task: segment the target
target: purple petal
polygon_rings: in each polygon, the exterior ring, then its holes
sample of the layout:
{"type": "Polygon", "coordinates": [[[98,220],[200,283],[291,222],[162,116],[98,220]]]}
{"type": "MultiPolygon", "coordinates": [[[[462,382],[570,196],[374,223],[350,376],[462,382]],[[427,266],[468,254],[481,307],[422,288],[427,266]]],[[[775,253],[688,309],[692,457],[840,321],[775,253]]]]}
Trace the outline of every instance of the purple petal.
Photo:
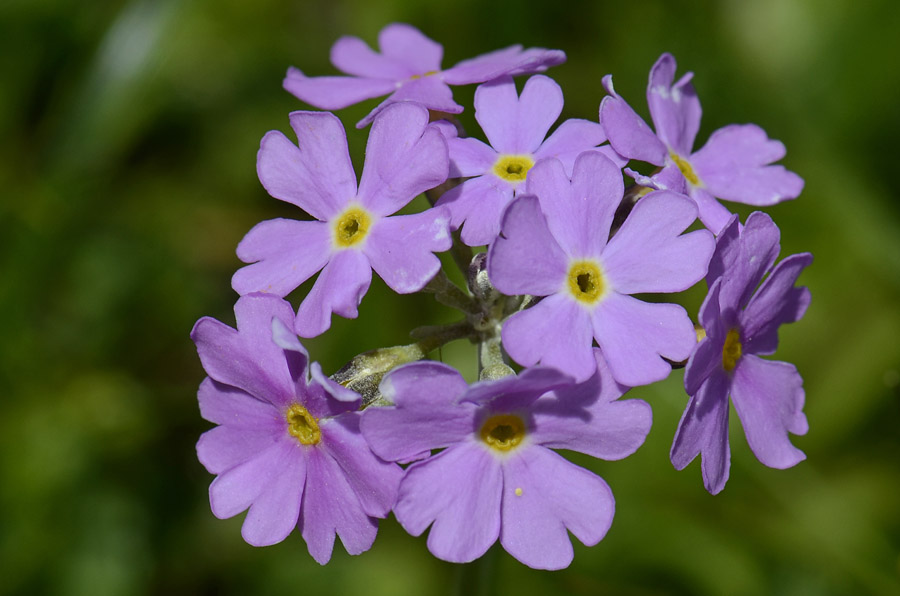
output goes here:
{"type": "Polygon", "coordinates": [[[511,204],[505,211],[502,222],[503,234],[490,246],[488,254],[488,271],[491,281],[498,290],[508,295],[524,294],[543,295],[554,293],[560,289],[565,279],[568,263],[568,259],[551,234],[537,199],[531,196],[523,196],[511,204]]]}
{"type": "Polygon", "coordinates": [[[343,36],[337,40],[331,49],[330,58],[333,65],[344,73],[361,77],[392,80],[397,81],[408,78],[417,72],[397,60],[393,60],[372,50],[364,41],[359,38],[351,36],[343,36]]]}
{"type": "Polygon", "coordinates": [[[302,337],[314,337],[322,333],[330,327],[331,312],[336,313],[346,318],[355,318],[359,314],[357,309],[371,282],[371,267],[366,257],[361,251],[354,249],[346,249],[335,253],[319,275],[312,289],[300,305],[295,322],[295,331],[302,337]]]}
{"type": "Polygon", "coordinates": [[[329,396],[340,403],[340,407],[344,408],[357,409],[362,396],[354,391],[343,386],[324,374],[318,362],[313,362],[310,368],[311,376],[314,382],[322,386],[329,396]]]}
{"type": "Polygon", "coordinates": [[[507,412],[529,408],[542,395],[547,392],[568,387],[572,384],[572,378],[564,373],[554,368],[544,367],[529,367],[521,372],[518,376],[513,375],[498,379],[481,381],[472,385],[461,400],[463,403],[468,402],[487,406],[480,412],[507,412]]]}
{"type": "Polygon", "coordinates": [[[609,242],[602,254],[606,274],[616,291],[627,294],[650,292],[672,292],[683,291],[703,279],[715,246],[715,238],[707,230],[698,230],[679,236],[696,218],[696,206],[684,196],[668,191],[657,191],[646,196],[638,202],[621,228],[609,242]]]}
{"type": "Polygon", "coordinates": [[[359,130],[373,122],[379,114],[390,106],[399,103],[414,103],[433,111],[457,114],[463,112],[463,107],[454,102],[450,88],[437,76],[427,76],[417,79],[406,81],[392,94],[355,125],[359,130]]]}
{"type": "Polygon", "coordinates": [[[678,362],[688,358],[696,342],[696,334],[689,317],[680,305],[661,303],[648,303],[612,291],[593,311],[593,332],[616,380],[625,385],[633,387],[665,379],[671,371],[671,367],[663,358],[678,362]]]}
{"type": "Polygon", "coordinates": [[[259,291],[284,297],[322,268],[327,262],[331,252],[330,229],[326,223],[317,221],[298,221],[286,219],[277,219],[261,222],[248,232],[238,245],[237,254],[242,261],[251,264],[238,270],[232,278],[232,288],[241,295],[259,291]]]}
{"type": "Polygon", "coordinates": [[[529,173],[526,191],[537,196],[552,236],[567,255],[573,259],[598,257],[606,245],[614,214],[623,196],[624,188],[620,168],[598,152],[590,151],[580,154],[574,165],[571,183],[561,161],[552,159],[539,162],[529,173]]]}
{"type": "Polygon", "coordinates": [[[356,195],[356,178],[348,152],[344,130],[340,122],[333,114],[318,112],[293,112],[290,116],[291,124],[298,137],[298,146],[293,145],[284,135],[277,131],[271,131],[263,137],[257,159],[257,173],[262,184],[273,197],[294,204],[320,220],[327,220],[338,212],[349,199],[356,195]]]}
{"type": "Polygon", "coordinates": [[[285,454],[276,471],[249,509],[242,526],[242,536],[247,543],[253,546],[268,546],[280,542],[286,538],[296,526],[298,521],[307,473],[306,459],[299,444],[284,446],[285,454]]]}
{"type": "Polygon", "coordinates": [[[810,302],[810,293],[807,287],[793,287],[802,270],[812,262],[813,257],[808,252],[789,256],[779,263],[753,297],[741,317],[742,331],[745,335],[744,349],[747,353],[760,354],[769,354],[775,351],[778,341],[777,329],[780,325],[797,321],[803,316],[810,302]]]}
{"type": "Polygon", "coordinates": [[[450,168],[446,142],[437,129],[428,126],[428,111],[421,106],[402,103],[390,106],[382,111],[374,123],[370,132],[366,152],[366,160],[361,178],[358,196],[364,206],[379,215],[389,215],[403,207],[419,194],[440,184],[446,180],[450,168]]]}
{"type": "Polygon", "coordinates": [[[400,480],[403,475],[403,470],[395,464],[383,461],[374,455],[360,432],[359,423],[362,413],[353,412],[322,422],[320,426],[322,433],[322,448],[329,453],[338,464],[366,514],[375,517],[384,518],[392,508],[396,498],[400,480]]]}
{"type": "Polygon", "coordinates": [[[595,350],[598,362],[598,372],[585,382],[555,391],[555,395],[545,395],[533,406],[534,428],[531,437],[534,442],[548,448],[573,450],[607,460],[618,460],[634,453],[643,443],[650,429],[652,420],[652,410],[646,402],[636,399],[616,401],[613,395],[617,397],[622,393],[610,372],[599,350],[595,350]]]}
{"type": "Polygon", "coordinates": [[[291,324],[293,315],[287,302],[273,296],[255,294],[240,298],[235,306],[238,331],[212,318],[204,317],[197,322],[191,334],[206,372],[216,381],[242,389],[255,397],[280,407],[290,402],[294,396],[294,384],[283,351],[271,340],[272,319],[276,317],[291,324]]]}
{"type": "Polygon", "coordinates": [[[701,466],[704,485],[710,494],[718,494],[724,487],[729,477],[730,461],[730,453],[728,437],[728,403],[729,377],[721,368],[703,384],[696,395],[692,397],[679,423],[670,453],[671,462],[676,469],[683,470],[698,454],[702,454],[701,466]]]}
{"type": "Polygon", "coordinates": [[[647,90],[647,100],[654,126],[660,138],[677,153],[685,156],[690,154],[699,127],[701,108],[695,91],[690,82],[693,73],[688,73],[673,85],[676,68],[675,58],[666,52],[657,61],[651,69],[647,90]]]}
{"type": "Polygon", "coordinates": [[[727,126],[714,132],[704,147],[691,156],[690,160],[705,187],[715,196],[724,199],[757,206],[767,206],[798,197],[804,185],[802,178],[780,166],[767,166],[785,155],[784,145],[778,141],[768,139],[766,133],[755,124],[727,126]]]}
{"type": "Polygon", "coordinates": [[[341,109],[368,99],[386,95],[393,92],[397,86],[393,80],[378,78],[368,78],[336,76],[306,77],[299,69],[290,67],[283,82],[283,88],[299,99],[315,107],[326,110],[332,110],[341,109]]]}
{"type": "Polygon", "coordinates": [[[279,411],[268,402],[254,398],[244,391],[231,386],[218,383],[207,377],[201,384],[198,391],[198,398],[201,415],[204,419],[216,424],[227,425],[233,428],[258,429],[268,428],[273,429],[279,427],[281,418],[279,411]]]}
{"type": "Polygon", "coordinates": [[[300,403],[316,418],[331,418],[349,412],[358,410],[361,403],[361,396],[355,392],[342,386],[325,376],[318,362],[313,362],[310,368],[312,379],[301,395],[300,403]]]}
{"type": "Polygon", "coordinates": [[[474,432],[474,418],[475,408],[469,404],[457,405],[456,401],[466,392],[467,384],[459,373],[447,365],[435,362],[418,362],[399,367],[386,375],[380,386],[383,395],[394,403],[395,407],[367,408],[363,414],[361,431],[374,452],[381,458],[391,461],[403,461],[421,453],[455,444],[474,432]]]}
{"type": "Polygon", "coordinates": [[[391,289],[402,294],[412,293],[422,289],[441,267],[441,262],[433,253],[446,251],[452,246],[452,240],[449,230],[450,214],[445,208],[437,208],[416,214],[394,216],[380,220],[372,229],[363,250],[372,267],[391,289]]]}
{"type": "Polygon", "coordinates": [[[573,557],[573,550],[566,529],[570,530],[584,545],[593,546],[605,536],[612,523],[615,506],[612,492],[602,478],[569,462],[552,451],[538,446],[518,452],[504,462],[501,543],[512,556],[530,567],[540,569],[560,569],[569,565],[573,557]]]}
{"type": "Polygon", "coordinates": [[[399,23],[394,23],[386,26],[380,31],[378,38],[379,46],[383,55],[395,62],[406,65],[414,74],[424,74],[431,71],[439,71],[443,54],[442,46],[425,36],[421,31],[407,24],[399,23]]]}
{"type": "Polygon", "coordinates": [[[309,450],[307,481],[303,499],[301,524],[302,534],[311,555],[317,562],[323,565],[329,561],[332,553],[335,534],[339,535],[347,552],[352,555],[359,554],[369,549],[374,542],[377,532],[377,522],[366,514],[337,462],[322,450],[313,448],[309,450]]]}
{"type": "MultiPolygon", "coordinates": [[[[288,460],[299,454],[295,450],[297,443],[285,436],[265,450],[260,452],[254,457],[218,476],[211,484],[209,490],[211,508],[214,515],[220,519],[230,518],[245,510],[263,493],[282,471],[288,460]]],[[[300,494],[297,494],[297,501],[300,501],[300,494]]]]}
{"type": "Polygon", "coordinates": [[[466,223],[461,232],[462,241],[469,246],[479,246],[492,243],[500,233],[501,217],[506,207],[514,198],[514,187],[491,173],[467,180],[444,193],[435,205],[447,208],[451,213],[450,225],[453,230],[466,223]]]}
{"type": "Polygon", "coordinates": [[[620,97],[614,92],[611,75],[607,75],[603,80],[604,86],[610,95],[603,98],[600,107],[600,122],[609,138],[610,144],[617,153],[627,158],[651,163],[658,166],[664,166],[668,153],[666,147],[638,114],[620,97]]]}
{"type": "Polygon", "coordinates": [[[544,299],[534,306],[515,314],[504,322],[502,336],[504,348],[515,361],[524,366],[531,366],[540,362],[543,366],[554,367],[572,376],[579,382],[588,379],[594,372],[596,365],[591,349],[592,335],[589,312],[567,295],[555,294],[544,299]]]}
{"type": "MultiPolygon", "coordinates": [[[[251,459],[277,442],[283,433],[285,428],[278,428],[277,423],[272,424],[270,420],[270,426],[275,428],[238,428],[227,426],[218,426],[202,434],[196,446],[198,458],[201,464],[212,474],[221,474],[251,459]]],[[[278,413],[271,408],[274,415],[278,413]]]]}
{"type": "Polygon", "coordinates": [[[559,50],[549,50],[541,48],[530,48],[523,51],[521,46],[515,45],[470,59],[458,63],[450,69],[444,71],[442,75],[444,80],[450,85],[464,85],[489,81],[504,75],[515,76],[521,74],[527,74],[544,71],[549,67],[563,63],[566,58],[565,53],[559,50]]]}
{"type": "MultiPolygon", "coordinates": [[[[556,158],[563,162],[567,173],[571,174],[576,157],[581,153],[597,146],[607,140],[605,132],[599,123],[581,119],[570,119],[564,121],[540,146],[534,153],[535,161],[551,157],[556,158]]],[[[609,154],[618,157],[610,148],[609,154]]],[[[620,168],[625,162],[617,164],[620,168]]]]}
{"type": "Polygon", "coordinates": [[[741,228],[738,224],[734,224],[722,233],[717,241],[717,249],[710,263],[710,272],[707,276],[708,285],[718,279],[713,274],[722,277],[722,287],[720,301],[723,309],[739,310],[747,305],[753,293],[774,263],[780,250],[780,231],[768,215],[761,212],[754,212],[748,217],[745,225],[741,228]]]}
{"type": "Polygon", "coordinates": [[[707,229],[714,234],[718,235],[734,215],[716,199],[707,189],[698,187],[692,187],[689,191],[690,196],[694,201],[698,208],[698,217],[707,229]]]}
{"type": "Polygon", "coordinates": [[[749,446],[761,463],[773,468],[784,469],[794,465],[805,459],[804,453],[791,444],[788,433],[804,435],[808,429],[808,423],[802,411],[805,396],[802,384],[802,379],[793,365],[782,362],[764,360],[753,355],[744,354],[738,362],[734,372],[731,394],[736,410],[746,434],[749,446]]]}
{"type": "Polygon", "coordinates": [[[489,172],[492,168],[497,159],[497,152],[488,145],[476,139],[470,138],[451,138],[447,140],[451,166],[450,177],[465,177],[478,176],[489,172]]]}
{"type": "Polygon", "coordinates": [[[560,115],[564,103],[562,91],[558,84],[548,77],[541,75],[534,75],[527,80],[515,107],[515,117],[516,125],[514,146],[510,152],[518,154],[527,153],[534,153],[540,147],[550,128],[560,115]]]}
{"type": "Polygon", "coordinates": [[[684,194],[688,193],[687,183],[683,175],[677,165],[673,163],[668,163],[663,169],[650,176],[645,176],[625,166],[624,173],[633,178],[638,185],[657,190],[669,190],[680,194],[684,194]]]}
{"type": "Polygon", "coordinates": [[[467,442],[450,447],[437,455],[409,467],[401,483],[398,500],[393,510],[398,521],[412,536],[418,536],[433,522],[427,542],[429,551],[438,558],[452,562],[469,562],[483,555],[499,536],[501,500],[503,482],[500,463],[482,445],[467,442]]]}

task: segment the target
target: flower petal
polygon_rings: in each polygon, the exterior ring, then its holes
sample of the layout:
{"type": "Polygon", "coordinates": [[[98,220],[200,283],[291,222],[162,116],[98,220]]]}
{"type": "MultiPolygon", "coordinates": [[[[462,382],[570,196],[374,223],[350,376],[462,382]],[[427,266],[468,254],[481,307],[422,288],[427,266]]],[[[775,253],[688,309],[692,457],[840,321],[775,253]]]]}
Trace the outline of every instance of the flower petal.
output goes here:
{"type": "Polygon", "coordinates": [[[516,453],[503,463],[503,488],[501,544],[512,556],[530,567],[540,569],[560,569],[569,565],[573,557],[573,549],[566,530],[571,531],[580,541],[589,546],[596,544],[605,536],[612,523],[615,506],[611,490],[602,478],[569,462],[549,449],[534,447],[516,453]]]}
{"type": "Polygon", "coordinates": [[[294,204],[320,220],[327,220],[339,211],[347,201],[356,194],[356,179],[349,156],[344,130],[340,122],[333,114],[318,112],[293,112],[289,118],[298,138],[298,146],[293,145],[280,131],[271,131],[262,138],[257,158],[257,173],[262,184],[273,197],[294,204]]]}
{"type": "Polygon", "coordinates": [[[564,283],[568,262],[565,254],[551,234],[536,197],[523,196],[512,203],[505,211],[502,222],[502,235],[491,244],[488,253],[488,271],[491,281],[498,290],[508,295],[524,294],[545,295],[557,292],[564,283]]]}
{"type": "Polygon", "coordinates": [[[499,536],[501,521],[501,497],[503,482],[500,464],[483,446],[469,441],[451,447],[432,457],[409,467],[401,483],[397,504],[394,508],[395,516],[405,530],[414,536],[418,536],[433,522],[427,541],[429,551],[438,558],[452,562],[469,562],[483,555],[499,536]]]}
{"type": "Polygon", "coordinates": [[[366,159],[361,178],[358,196],[361,203],[378,215],[389,215],[403,207],[420,193],[437,186],[446,180],[450,168],[446,142],[438,130],[428,126],[428,111],[421,106],[405,103],[399,103],[385,108],[375,121],[370,132],[366,152],[366,159]]]}
{"type": "Polygon", "coordinates": [[[233,428],[259,429],[268,428],[273,428],[272,424],[278,424],[281,418],[279,412],[268,402],[257,399],[245,392],[232,386],[218,383],[207,377],[201,384],[198,391],[198,398],[201,415],[204,419],[219,425],[227,425],[233,428]]]}
{"type": "Polygon", "coordinates": [[[693,73],[688,73],[673,85],[676,66],[675,58],[670,54],[664,53],[653,66],[650,73],[647,90],[647,100],[654,126],[660,138],[679,155],[686,156],[690,154],[699,126],[702,111],[695,91],[690,82],[693,73]]]}
{"type": "Polygon", "coordinates": [[[442,77],[450,85],[465,85],[490,81],[504,75],[514,76],[544,71],[549,67],[563,63],[566,59],[565,53],[559,50],[551,50],[540,48],[530,48],[525,50],[519,45],[515,45],[460,62],[442,73],[442,77]]]}
{"type": "Polygon", "coordinates": [[[804,185],[803,179],[781,166],[766,165],[783,158],[785,151],[783,144],[778,141],[770,140],[761,128],[752,124],[727,126],[714,132],[706,144],[690,158],[696,172],[707,189],[715,196],[727,200],[758,206],[767,206],[798,197],[804,185]]]}
{"type": "MultiPolygon", "coordinates": [[[[571,174],[576,158],[580,153],[594,148],[606,141],[606,134],[599,123],[581,119],[568,119],[563,122],[540,146],[534,153],[535,161],[552,157],[560,160],[564,165],[567,173],[571,174]]],[[[610,151],[611,155],[616,155],[614,151],[610,151]]],[[[619,166],[625,165],[623,161],[619,166]]]]}
{"type": "Polygon", "coordinates": [[[580,154],[574,164],[571,183],[561,161],[552,159],[539,162],[529,173],[526,192],[538,196],[541,211],[545,214],[548,227],[557,243],[570,258],[591,258],[599,256],[606,245],[614,215],[623,196],[624,188],[621,172],[617,166],[599,152],[590,151],[580,154]]]}
{"type": "Polygon", "coordinates": [[[285,445],[285,455],[272,478],[251,505],[242,526],[242,536],[247,543],[253,546],[266,546],[278,543],[285,539],[297,525],[307,473],[306,459],[299,444],[285,445]]]}
{"type": "Polygon", "coordinates": [[[728,404],[729,376],[720,368],[702,384],[697,393],[691,398],[678,426],[670,453],[671,462],[677,470],[682,470],[700,453],[702,458],[701,465],[704,485],[710,494],[718,494],[724,487],[729,477],[730,461],[730,452],[728,436],[728,404]]]}
{"type": "Polygon", "coordinates": [[[239,299],[235,306],[238,330],[234,329],[212,318],[204,317],[197,322],[191,334],[206,372],[216,381],[242,389],[254,397],[278,406],[287,405],[294,397],[294,384],[283,350],[272,341],[272,319],[276,317],[288,324],[292,324],[293,314],[285,301],[270,295],[252,294],[239,299]]]}
{"type": "Polygon", "coordinates": [[[211,508],[214,515],[220,519],[227,519],[247,509],[282,471],[283,467],[294,452],[295,443],[285,436],[267,449],[258,453],[252,458],[218,476],[211,484],[209,490],[211,508]]]}
{"type": "Polygon", "coordinates": [[[456,401],[465,393],[467,386],[460,374],[450,367],[436,362],[419,362],[400,367],[386,375],[380,387],[384,396],[395,403],[394,407],[369,408],[365,410],[360,425],[363,435],[376,455],[388,461],[406,461],[419,454],[433,449],[447,447],[461,441],[474,432],[475,407],[468,404],[457,405],[456,401]]]}
{"type": "Polygon", "coordinates": [[[232,288],[241,295],[258,291],[284,297],[317,272],[327,263],[331,251],[330,230],[328,224],[318,221],[298,221],[286,219],[262,221],[249,231],[238,245],[237,254],[242,261],[251,264],[238,270],[232,277],[232,288]]]}
{"type": "Polygon", "coordinates": [[[713,196],[706,188],[698,187],[691,187],[688,192],[691,198],[696,204],[698,208],[698,217],[707,229],[718,236],[734,215],[713,196]]]}
{"type": "Polygon", "coordinates": [[[514,187],[500,179],[491,172],[481,176],[467,180],[445,192],[437,202],[435,206],[447,208],[451,213],[450,225],[453,230],[465,224],[461,232],[462,241],[469,246],[479,246],[492,243],[500,232],[501,218],[507,205],[514,199],[514,187]]]}
{"type": "Polygon", "coordinates": [[[279,441],[285,431],[283,419],[276,419],[277,411],[271,408],[273,416],[268,421],[267,427],[252,428],[227,426],[218,426],[202,434],[196,446],[199,461],[211,474],[222,474],[243,463],[249,461],[279,441]]]}
{"type": "Polygon", "coordinates": [[[681,306],[673,304],[644,302],[631,297],[612,292],[593,310],[593,332],[615,378],[618,382],[631,387],[648,384],[666,378],[671,371],[671,367],[663,358],[677,362],[688,358],[696,342],[696,334],[689,317],[681,306]]]}
{"type": "Polygon", "coordinates": [[[396,82],[390,79],[335,76],[307,77],[298,69],[290,67],[283,81],[283,88],[299,99],[315,107],[326,110],[332,110],[341,109],[368,99],[390,94],[396,89],[396,82]]]}
{"type": "Polygon", "coordinates": [[[589,312],[569,296],[554,294],[544,299],[534,306],[515,314],[504,322],[502,332],[503,345],[511,357],[522,366],[531,366],[540,362],[543,366],[554,367],[574,377],[577,382],[589,379],[597,367],[591,350],[592,340],[589,312]]]}
{"type": "Polygon", "coordinates": [[[749,446],[761,463],[773,468],[784,469],[792,466],[805,459],[805,454],[791,444],[788,433],[803,435],[808,431],[808,423],[802,411],[805,396],[802,384],[802,379],[793,365],[782,362],[764,360],[753,355],[744,354],[735,367],[731,393],[732,399],[748,440],[749,446]]]}
{"type": "Polygon", "coordinates": [[[599,111],[601,123],[609,139],[610,144],[617,153],[629,159],[634,159],[651,163],[658,166],[664,166],[667,156],[667,150],[664,144],[637,113],[619,96],[614,92],[611,75],[606,75],[603,79],[603,84],[609,95],[603,98],[599,111]]]}
{"type": "Polygon", "coordinates": [[[602,254],[606,274],[616,291],[627,294],[650,292],[676,292],[686,290],[704,277],[715,246],[715,238],[707,230],[698,230],[678,236],[696,219],[696,206],[684,196],[668,191],[656,191],[640,199],[622,226],[609,242],[602,254]]]}
{"type": "Polygon", "coordinates": [[[312,289],[300,305],[294,327],[297,334],[303,337],[314,337],[322,333],[330,327],[331,313],[336,313],[346,318],[355,318],[359,314],[357,309],[371,282],[371,267],[366,257],[360,250],[346,249],[335,253],[319,275],[312,289]]]}
{"type": "Polygon", "coordinates": [[[490,146],[472,137],[462,138],[454,137],[447,140],[451,166],[450,177],[465,177],[478,176],[489,172],[497,159],[497,152],[490,146]]]}
{"type": "Polygon", "coordinates": [[[400,23],[393,23],[386,26],[379,32],[378,41],[382,54],[393,61],[408,66],[412,73],[421,75],[431,71],[440,71],[443,54],[443,49],[441,45],[427,37],[420,31],[411,25],[400,23]]]}
{"type": "Polygon", "coordinates": [[[349,412],[339,417],[320,422],[322,434],[322,448],[329,453],[338,464],[366,514],[373,517],[384,518],[392,508],[396,498],[400,480],[403,475],[403,470],[395,464],[386,462],[375,456],[360,431],[361,412],[349,412]]]}
{"type": "Polygon", "coordinates": [[[752,295],[774,263],[780,250],[780,231],[768,215],[761,212],[754,212],[747,219],[743,228],[737,222],[733,223],[720,234],[717,240],[717,248],[711,260],[706,282],[710,285],[721,276],[722,282],[720,301],[723,310],[739,310],[744,308],[750,300],[752,295]]]}
{"type": "Polygon", "coordinates": [[[372,267],[391,289],[403,295],[421,290],[441,267],[441,261],[432,253],[447,251],[452,244],[449,228],[450,214],[445,208],[437,208],[416,214],[395,216],[382,219],[373,227],[363,250],[368,258],[372,267]]]}
{"type": "Polygon", "coordinates": [[[778,341],[777,331],[780,325],[797,321],[803,316],[810,302],[811,296],[807,287],[793,287],[802,270],[811,263],[813,258],[810,253],[801,253],[787,257],[778,264],[753,297],[741,317],[742,331],[745,335],[744,348],[748,353],[761,354],[769,354],[775,351],[778,341]]]}
{"type": "Polygon", "coordinates": [[[343,36],[337,40],[331,48],[330,59],[333,65],[344,73],[366,78],[387,79],[397,81],[418,73],[405,64],[376,52],[360,38],[352,36],[343,36]]]}
{"type": "Polygon", "coordinates": [[[329,561],[332,554],[335,534],[339,535],[347,552],[352,555],[359,554],[369,549],[374,542],[377,532],[377,522],[366,514],[337,462],[323,450],[314,448],[309,450],[307,481],[301,512],[301,530],[310,554],[322,566],[329,561]]]}

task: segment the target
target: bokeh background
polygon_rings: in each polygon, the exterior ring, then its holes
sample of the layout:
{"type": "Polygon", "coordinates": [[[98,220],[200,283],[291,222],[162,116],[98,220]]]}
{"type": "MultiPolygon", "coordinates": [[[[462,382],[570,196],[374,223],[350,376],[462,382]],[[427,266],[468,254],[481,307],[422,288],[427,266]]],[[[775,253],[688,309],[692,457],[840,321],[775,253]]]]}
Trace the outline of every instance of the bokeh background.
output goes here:
{"type": "MultiPolygon", "coordinates": [[[[448,594],[483,574],[484,593],[776,595],[900,594],[900,197],[897,190],[900,137],[900,13],[892,0],[733,0],[606,2],[338,0],[324,2],[211,0],[6,0],[0,4],[0,539],[0,594],[120,595],[167,594],[448,594]],[[219,521],[208,511],[207,488],[212,478],[195,459],[194,443],[210,425],[200,418],[194,393],[204,375],[188,334],[195,320],[208,314],[232,324],[234,248],[245,232],[261,219],[297,215],[294,208],[269,198],[255,177],[258,140],[271,128],[289,132],[287,113],[306,107],[279,86],[288,65],[312,74],[333,74],[327,51],[340,34],[354,34],[374,44],[379,28],[393,20],[412,23],[445,46],[445,65],[514,43],[564,49],[569,62],[550,71],[567,96],[564,117],[597,118],[602,74],[614,73],[617,89],[645,116],[644,91],[648,69],[663,50],[675,53],[681,72],[691,69],[705,111],[698,144],[726,123],[756,122],[789,147],[784,164],[807,179],[801,199],[768,210],[782,229],[782,254],[811,250],[817,260],[800,278],[814,298],[806,319],[783,330],[778,358],[796,363],[805,380],[810,433],[793,439],[809,458],[791,471],[769,470],[752,458],[739,427],[732,425],[732,475],[724,492],[713,498],[702,487],[698,461],[681,473],[671,469],[667,452],[686,399],[679,370],[665,383],[633,392],[654,407],[655,426],[638,454],[618,463],[577,460],[606,477],[616,496],[619,510],[607,539],[591,549],[578,544],[571,568],[553,573],[528,570],[500,550],[478,569],[441,563],[390,518],[369,553],[350,558],[339,545],[329,566],[316,565],[298,534],[273,547],[255,550],[240,539],[241,518],[219,521]]],[[[407,332],[418,325],[451,321],[455,315],[428,296],[394,296],[376,280],[355,321],[335,320],[332,330],[307,344],[328,373],[362,350],[407,342],[407,332]]],[[[341,111],[356,163],[361,165],[366,133],[352,127],[375,101],[341,111]]],[[[472,375],[474,347],[459,342],[437,354],[472,375]]],[[[696,310],[703,292],[686,294],[686,307],[696,310]]],[[[455,91],[461,104],[471,102],[472,88],[455,91]]],[[[470,110],[461,120],[478,135],[470,110]]]]}

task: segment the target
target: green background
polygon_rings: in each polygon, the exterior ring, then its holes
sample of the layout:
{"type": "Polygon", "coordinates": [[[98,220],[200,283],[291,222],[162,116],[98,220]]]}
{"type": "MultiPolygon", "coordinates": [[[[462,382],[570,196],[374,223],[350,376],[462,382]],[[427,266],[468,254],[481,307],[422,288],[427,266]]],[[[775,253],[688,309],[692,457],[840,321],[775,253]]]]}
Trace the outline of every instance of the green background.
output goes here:
{"type": "MultiPolygon", "coordinates": [[[[816,595],[900,593],[900,205],[897,189],[900,83],[900,13],[894,3],[814,0],[599,2],[442,2],[343,0],[313,3],[268,0],[116,1],[8,0],[0,4],[0,533],[0,593],[84,595],[157,594],[445,594],[486,568],[495,593],[816,595]],[[479,570],[439,562],[392,520],[383,523],[373,550],[350,558],[339,545],[329,566],[316,565],[298,534],[271,548],[250,548],[240,537],[241,518],[219,521],[210,514],[206,492],[212,478],[195,459],[194,443],[210,425],[200,418],[194,393],[204,374],[187,333],[206,314],[232,324],[234,246],[257,221],[299,212],[269,197],[255,178],[255,156],[261,136],[271,128],[288,132],[287,113],[306,107],[280,88],[284,71],[293,64],[311,75],[332,74],[327,51],[338,36],[352,33],[374,44],[378,29],[393,20],[412,23],[445,46],[445,65],[514,43],[564,49],[569,62],[550,71],[567,96],[563,117],[596,118],[603,74],[614,73],[617,90],[643,114],[647,71],[662,51],[674,52],[682,72],[691,70],[705,112],[697,145],[728,123],[756,122],[789,148],[784,164],[807,180],[801,199],[768,210],[782,229],[782,255],[811,250],[817,260],[800,278],[812,290],[813,304],[804,320],[783,330],[777,358],[795,363],[805,380],[810,433],[793,439],[809,459],[788,471],[768,470],[753,458],[738,426],[732,425],[732,473],[726,489],[714,498],[703,490],[698,462],[676,473],[667,454],[686,397],[677,371],[664,383],[632,392],[653,404],[655,423],[644,447],[620,463],[579,460],[606,478],[618,499],[617,515],[606,539],[591,549],[578,544],[571,568],[554,574],[527,569],[500,550],[479,570]]],[[[335,318],[331,331],[306,344],[329,373],[359,351],[401,343],[417,325],[454,319],[429,296],[394,296],[376,279],[354,322],[335,318]]],[[[359,167],[366,135],[352,126],[375,101],[341,111],[359,167]]],[[[471,375],[474,348],[463,342],[445,347],[442,356],[471,375]]],[[[695,311],[703,291],[684,295],[684,305],[695,311]]],[[[455,90],[457,101],[470,106],[472,87],[455,90]]],[[[462,121],[478,134],[469,109],[462,121]]]]}

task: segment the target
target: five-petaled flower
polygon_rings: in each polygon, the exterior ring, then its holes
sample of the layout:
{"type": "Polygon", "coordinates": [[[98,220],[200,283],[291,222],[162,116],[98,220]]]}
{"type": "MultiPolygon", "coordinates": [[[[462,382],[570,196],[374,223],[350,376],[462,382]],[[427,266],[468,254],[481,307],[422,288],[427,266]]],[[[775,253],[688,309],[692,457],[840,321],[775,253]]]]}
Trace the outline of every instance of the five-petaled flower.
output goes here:
{"type": "Polygon", "coordinates": [[[219,425],[203,434],[196,447],[199,459],[209,472],[218,475],[209,488],[211,509],[218,518],[229,518],[249,508],[241,530],[245,540],[256,547],[281,542],[299,525],[312,557],[322,565],[330,559],[336,533],[350,554],[358,554],[370,548],[377,534],[377,518],[385,518],[393,505],[402,472],[398,466],[381,460],[371,452],[359,432],[359,396],[329,379],[316,362],[309,366],[308,354],[292,332],[293,313],[289,304],[273,295],[254,294],[240,298],[235,305],[237,330],[207,316],[196,323],[191,335],[208,376],[201,385],[198,394],[202,417],[219,425]]]}
{"type": "Polygon", "coordinates": [[[810,295],[807,288],[793,286],[801,271],[813,261],[810,253],[791,255],[772,268],[779,251],[780,231],[765,213],[755,212],[749,216],[742,230],[736,215],[720,234],[707,279],[711,289],[701,308],[699,320],[706,334],[687,362],[684,387],[691,398],[680,422],[671,450],[671,460],[676,469],[683,469],[700,453],[704,486],[714,495],[723,489],[729,475],[728,408],[730,395],[752,451],[763,464],[775,468],[788,468],[805,459],[805,454],[790,443],[788,433],[803,435],[809,428],[802,410],[805,396],[800,375],[792,364],[762,359],[758,355],[773,354],[777,346],[779,325],[800,320],[809,305],[810,295]]]}

